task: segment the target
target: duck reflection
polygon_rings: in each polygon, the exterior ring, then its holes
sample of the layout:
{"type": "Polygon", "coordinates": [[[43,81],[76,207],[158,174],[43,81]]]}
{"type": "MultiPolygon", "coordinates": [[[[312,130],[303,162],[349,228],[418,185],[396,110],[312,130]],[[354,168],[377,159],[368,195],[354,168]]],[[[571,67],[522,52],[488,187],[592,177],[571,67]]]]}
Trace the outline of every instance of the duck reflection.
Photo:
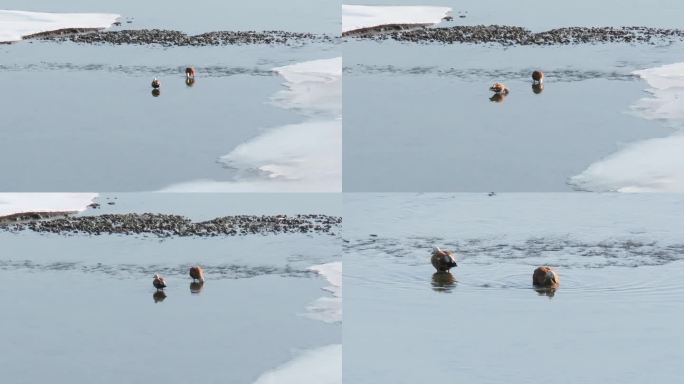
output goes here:
{"type": "Polygon", "coordinates": [[[160,95],[160,90],[158,89],[153,89],[151,93],[153,97],[159,97],[160,95]]]}
{"type": "Polygon", "coordinates": [[[506,94],[501,93],[497,93],[488,99],[492,102],[498,103],[502,103],[505,99],[506,98],[506,94]]]}
{"type": "Polygon", "coordinates": [[[156,304],[165,300],[167,296],[164,291],[158,290],[153,295],[153,299],[156,304]]]}
{"type": "Polygon", "coordinates": [[[544,85],[540,83],[538,84],[533,84],[532,87],[533,93],[538,94],[542,93],[544,89],[544,85]]]}
{"type": "Polygon", "coordinates": [[[437,292],[443,292],[447,293],[452,291],[456,284],[456,279],[450,272],[442,271],[441,272],[437,272],[432,275],[432,289],[437,292]]]}
{"type": "Polygon", "coordinates": [[[194,77],[187,77],[185,80],[185,84],[189,87],[191,87],[195,84],[195,80],[194,77]]]}
{"type": "Polygon", "coordinates": [[[550,298],[553,298],[557,289],[556,287],[534,287],[535,291],[537,292],[539,296],[546,296],[550,298]]]}
{"type": "Polygon", "coordinates": [[[201,293],[202,289],[203,289],[204,281],[194,282],[194,281],[190,283],[190,290],[191,294],[197,294],[201,293]]]}

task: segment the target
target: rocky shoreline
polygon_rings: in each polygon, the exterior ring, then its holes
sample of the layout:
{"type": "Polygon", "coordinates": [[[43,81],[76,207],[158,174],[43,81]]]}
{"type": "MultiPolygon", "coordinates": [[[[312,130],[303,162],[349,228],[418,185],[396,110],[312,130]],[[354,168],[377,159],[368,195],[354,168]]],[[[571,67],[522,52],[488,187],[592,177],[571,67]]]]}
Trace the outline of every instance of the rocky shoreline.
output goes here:
{"type": "Polygon", "coordinates": [[[182,32],[173,30],[148,29],[134,30],[100,31],[71,29],[43,33],[25,37],[25,39],[35,39],[44,41],[71,42],[82,44],[144,45],[150,45],[154,44],[167,47],[178,46],[214,46],[263,44],[268,45],[299,45],[312,42],[333,43],[338,37],[320,34],[279,31],[217,31],[194,35],[188,35],[182,32]]]}
{"type": "Polygon", "coordinates": [[[42,217],[34,214],[27,214],[23,216],[14,216],[11,221],[6,218],[0,225],[0,231],[18,232],[29,231],[67,235],[79,234],[92,235],[112,234],[133,235],[145,234],[161,237],[188,237],[241,236],[253,234],[263,235],[293,233],[336,235],[342,221],[340,217],[324,215],[299,215],[291,216],[283,215],[263,216],[245,215],[220,217],[208,221],[194,222],[187,217],[176,215],[143,213],[143,214],[133,213],[129,214],[106,214],[94,216],[82,216],[55,218],[46,220],[35,220],[42,217]]]}
{"type": "Polygon", "coordinates": [[[609,43],[627,43],[650,44],[665,43],[684,40],[684,30],[643,27],[574,27],[560,28],[536,33],[522,27],[494,25],[486,26],[473,26],[429,27],[399,30],[383,33],[384,27],[379,30],[367,30],[348,35],[354,39],[381,40],[392,40],[404,42],[425,43],[441,43],[448,44],[463,43],[482,44],[493,43],[507,46],[516,45],[563,45],[609,43]]]}

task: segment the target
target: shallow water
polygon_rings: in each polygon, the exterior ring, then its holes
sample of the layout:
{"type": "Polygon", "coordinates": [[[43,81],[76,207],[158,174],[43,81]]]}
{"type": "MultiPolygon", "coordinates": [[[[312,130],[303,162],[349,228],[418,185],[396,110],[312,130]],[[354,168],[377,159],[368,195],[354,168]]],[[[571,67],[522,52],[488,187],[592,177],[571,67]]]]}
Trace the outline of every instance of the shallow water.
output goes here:
{"type": "Polygon", "coordinates": [[[227,167],[218,160],[237,146],[270,129],[304,120],[301,114],[279,108],[270,101],[283,87],[284,79],[270,70],[276,66],[336,55],[334,46],[320,45],[295,48],[262,46],[183,48],[169,48],[130,46],[94,46],[35,42],[0,47],[0,57],[4,57],[0,77],[7,91],[0,93],[0,104],[8,106],[0,119],[3,128],[0,164],[4,177],[0,189],[7,191],[70,191],[93,190],[143,191],[162,189],[171,185],[197,179],[232,180],[236,171],[227,167]],[[183,70],[189,64],[196,66],[198,73],[194,87],[185,86],[183,70]],[[162,80],[161,96],[152,97],[150,83],[155,76],[162,80]]]}
{"type": "Polygon", "coordinates": [[[673,130],[656,122],[636,117],[631,108],[643,95],[648,86],[631,73],[635,70],[681,60],[680,45],[660,46],[610,44],[552,47],[503,47],[496,45],[470,45],[410,44],[387,41],[373,42],[348,39],[344,44],[345,69],[344,86],[345,125],[344,136],[345,191],[547,191],[552,192],[572,190],[569,179],[585,170],[590,164],[619,150],[623,145],[648,138],[668,136],[673,130]],[[491,102],[488,88],[494,81],[504,81],[512,92],[500,103],[491,102]],[[543,92],[535,94],[528,76],[534,68],[542,68],[547,75],[543,92]]]}
{"type": "Polygon", "coordinates": [[[599,194],[505,194],[492,197],[471,194],[439,195],[387,194],[383,195],[355,194],[345,196],[345,317],[344,382],[369,383],[381,375],[388,382],[456,381],[486,383],[532,381],[550,373],[556,380],[580,383],[614,381],[629,383],[676,380],[679,374],[674,366],[684,355],[673,346],[683,341],[679,327],[684,289],[677,276],[683,272],[681,229],[677,218],[684,210],[682,198],[673,194],[660,196],[599,194]],[[531,271],[542,262],[557,267],[562,285],[554,292],[536,292],[531,285],[531,271]],[[460,265],[449,274],[435,274],[428,257],[432,244],[456,250],[460,265]]]}
{"type": "MultiPolygon", "coordinates": [[[[341,323],[316,321],[309,313],[311,306],[328,296],[329,281],[308,269],[315,265],[341,260],[340,238],[328,236],[257,236],[208,238],[159,238],[136,236],[81,236],[41,235],[29,232],[0,233],[4,251],[0,259],[0,275],[5,283],[0,290],[0,304],[13,310],[3,316],[0,339],[12,352],[0,361],[6,380],[18,383],[32,383],[48,379],[63,382],[141,382],[159,380],[170,383],[180,383],[199,376],[207,383],[253,383],[261,376],[307,353],[341,342],[341,323]],[[207,281],[202,287],[192,286],[186,269],[195,262],[204,266],[207,281]],[[157,294],[151,284],[152,276],[156,271],[166,276],[168,287],[163,295],[157,294]]],[[[241,199],[239,194],[227,196],[214,195],[140,194],[105,194],[100,197],[104,212],[170,211],[201,219],[209,214],[206,206],[212,203],[214,215],[262,213],[275,214],[284,205],[306,209],[303,200],[311,201],[308,209],[337,210],[336,198],[286,196],[279,202],[272,196],[251,196],[241,199]],[[109,200],[117,202],[112,207],[104,203],[109,200]]]]}

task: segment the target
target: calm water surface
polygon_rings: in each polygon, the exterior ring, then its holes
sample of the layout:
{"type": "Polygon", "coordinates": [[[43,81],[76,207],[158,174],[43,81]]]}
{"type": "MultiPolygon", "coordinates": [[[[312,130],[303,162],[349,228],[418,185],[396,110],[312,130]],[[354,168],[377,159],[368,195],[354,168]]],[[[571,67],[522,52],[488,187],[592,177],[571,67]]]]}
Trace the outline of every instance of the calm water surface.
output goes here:
{"type": "MultiPolygon", "coordinates": [[[[61,236],[24,233],[0,233],[4,251],[0,261],[0,275],[5,283],[0,290],[0,305],[13,310],[3,316],[0,339],[10,353],[0,359],[0,367],[9,383],[31,383],[48,380],[67,382],[141,383],[160,380],[169,383],[180,383],[198,379],[210,383],[252,383],[262,374],[288,362],[306,351],[341,342],[341,324],[313,320],[308,314],[309,305],[329,294],[324,290],[329,284],[324,278],[308,271],[309,266],[340,260],[340,238],[329,236],[253,236],[230,238],[158,238],[138,236],[61,236]],[[205,267],[206,283],[200,287],[193,287],[187,273],[188,266],[197,262],[205,267]],[[166,275],[168,286],[164,295],[157,294],[151,284],[151,277],[156,271],[166,275]]],[[[230,197],[215,195],[118,195],[102,195],[103,211],[139,212],[145,201],[160,199],[146,207],[152,211],[170,212],[172,206],[181,207],[174,211],[198,219],[236,213],[236,204],[242,207],[241,213],[251,214],[249,207],[259,207],[254,213],[288,212],[277,208],[288,204],[303,207],[306,199],[311,202],[307,209],[330,213],[340,209],[335,199],[290,196],[279,203],[271,197],[240,199],[237,194],[230,197]],[[215,215],[209,215],[206,207],[211,203],[215,215]],[[116,200],[114,207],[103,203],[116,200]]]]}
{"type": "Polygon", "coordinates": [[[379,376],[387,383],[444,382],[496,383],[533,381],[550,374],[554,381],[581,383],[612,381],[639,383],[650,380],[676,381],[679,374],[676,364],[684,355],[676,346],[683,341],[680,325],[684,288],[678,276],[684,271],[682,229],[676,218],[684,211],[684,203],[680,196],[628,196],[572,194],[506,194],[493,197],[468,194],[444,195],[384,195],[352,194],[345,197],[345,279],[344,380],[349,383],[376,383],[379,376]],[[560,271],[561,287],[551,295],[535,291],[531,285],[531,270],[544,262],[555,266],[560,271]],[[449,275],[435,275],[428,259],[432,244],[457,250],[460,265],[449,275]]]}

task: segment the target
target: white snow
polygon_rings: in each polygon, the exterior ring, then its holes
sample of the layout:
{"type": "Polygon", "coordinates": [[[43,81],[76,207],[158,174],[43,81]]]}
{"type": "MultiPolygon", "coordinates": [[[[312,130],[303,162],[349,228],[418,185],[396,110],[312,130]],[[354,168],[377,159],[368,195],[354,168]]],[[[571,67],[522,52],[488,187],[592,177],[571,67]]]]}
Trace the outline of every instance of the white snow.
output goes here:
{"type": "Polygon", "coordinates": [[[445,16],[449,15],[451,11],[451,7],[429,6],[377,6],[355,5],[346,5],[342,4],[342,32],[344,33],[362,29],[387,25],[430,25],[439,23],[445,16]]]}
{"type": "Polygon", "coordinates": [[[300,63],[272,69],[286,80],[286,89],[275,94],[272,101],[276,106],[297,111],[308,118],[304,122],[267,129],[260,135],[236,147],[229,153],[218,160],[236,171],[235,179],[230,181],[198,180],[172,185],[162,191],[169,192],[341,192],[342,162],[342,134],[341,97],[342,57],[300,63]]]}
{"type": "Polygon", "coordinates": [[[23,213],[47,212],[58,213],[67,213],[80,212],[86,209],[98,195],[97,193],[0,193],[0,217],[23,213]]]}
{"type": "Polygon", "coordinates": [[[335,344],[304,352],[299,356],[286,364],[262,375],[254,382],[257,384],[342,384],[342,344],[335,344]]]}
{"type": "Polygon", "coordinates": [[[313,266],[309,268],[311,270],[326,278],[332,286],[326,288],[327,291],[332,294],[332,297],[322,297],[316,300],[307,307],[308,313],[305,315],[310,318],[328,323],[337,323],[342,321],[342,262],[334,262],[325,264],[313,266]]]}
{"type": "Polygon", "coordinates": [[[640,100],[632,107],[633,111],[645,119],[662,121],[666,124],[679,129],[670,137],[651,139],[627,145],[619,151],[591,165],[580,174],[569,179],[571,184],[583,190],[596,191],[640,192],[684,192],[684,135],[682,131],[684,119],[684,63],[678,63],[634,72],[646,81],[651,88],[647,91],[652,95],[640,100]]]}
{"type": "Polygon", "coordinates": [[[84,28],[103,29],[111,26],[120,16],[116,14],[88,13],[52,13],[34,12],[10,10],[0,10],[0,42],[10,42],[22,40],[22,37],[38,33],[71,28],[84,28]]]}

